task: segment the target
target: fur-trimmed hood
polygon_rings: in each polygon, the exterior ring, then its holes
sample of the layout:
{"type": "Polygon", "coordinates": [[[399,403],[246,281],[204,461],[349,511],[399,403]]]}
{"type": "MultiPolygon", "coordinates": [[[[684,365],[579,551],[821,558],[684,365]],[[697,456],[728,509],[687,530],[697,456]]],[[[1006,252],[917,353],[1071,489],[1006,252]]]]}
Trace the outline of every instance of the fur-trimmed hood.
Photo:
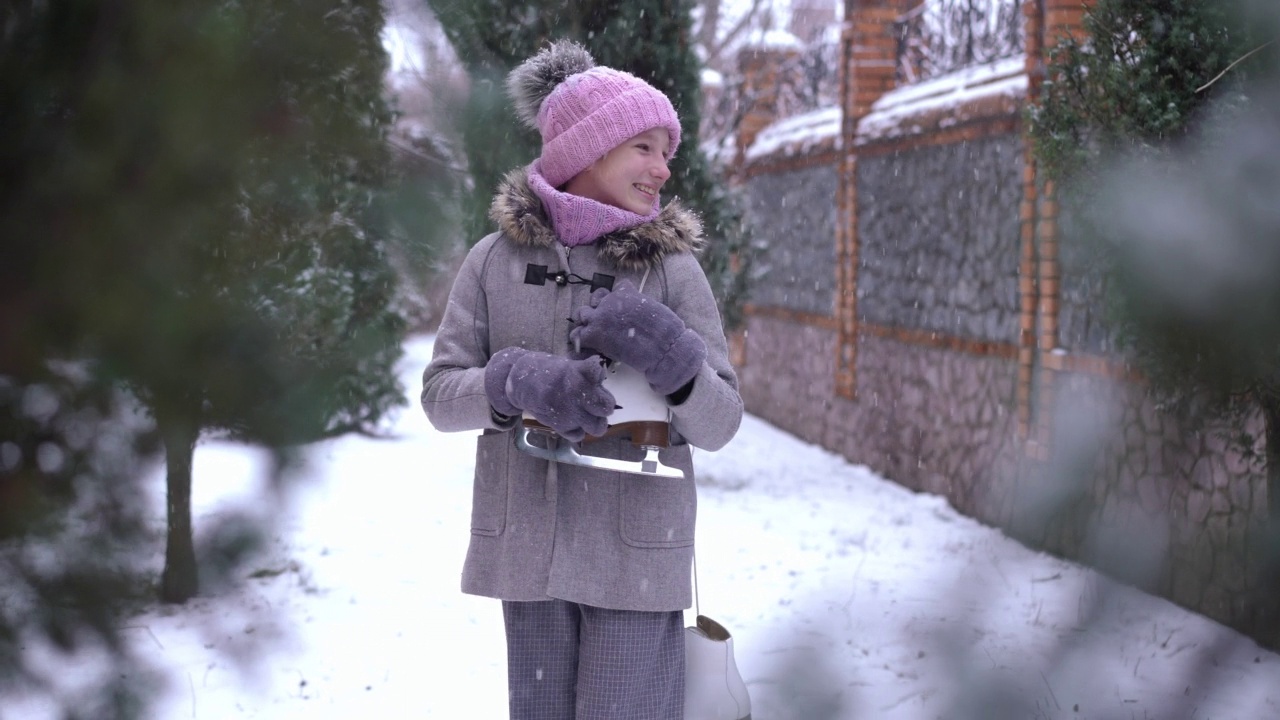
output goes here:
{"type": "MultiPolygon", "coordinates": [[[[684,252],[699,253],[704,243],[701,220],[695,213],[683,207],[678,200],[671,200],[654,219],[635,227],[606,234],[594,242],[600,257],[625,270],[642,271],[656,265],[667,255],[684,252]]],[[[541,201],[529,185],[526,168],[519,168],[508,173],[501,182],[488,214],[497,225],[499,230],[518,244],[536,247],[553,247],[558,241],[541,201]]]]}

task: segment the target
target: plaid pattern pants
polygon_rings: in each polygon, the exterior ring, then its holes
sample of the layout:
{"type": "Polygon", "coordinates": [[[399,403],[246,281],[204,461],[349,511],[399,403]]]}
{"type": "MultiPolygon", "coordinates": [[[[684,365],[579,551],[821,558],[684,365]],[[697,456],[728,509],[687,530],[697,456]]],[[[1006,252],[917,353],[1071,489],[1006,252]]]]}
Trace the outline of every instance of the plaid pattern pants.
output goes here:
{"type": "Polygon", "coordinates": [[[503,602],[508,654],[509,709],[511,720],[682,720],[684,691],[683,612],[646,612],[603,609],[559,600],[530,602],[503,602]]]}

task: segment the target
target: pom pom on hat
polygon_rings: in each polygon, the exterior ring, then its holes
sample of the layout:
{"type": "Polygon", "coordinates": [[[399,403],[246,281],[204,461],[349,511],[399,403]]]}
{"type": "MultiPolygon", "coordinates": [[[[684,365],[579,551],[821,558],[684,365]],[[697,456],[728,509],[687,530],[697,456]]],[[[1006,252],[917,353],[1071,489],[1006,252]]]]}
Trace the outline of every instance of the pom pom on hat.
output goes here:
{"type": "Polygon", "coordinates": [[[541,171],[551,185],[560,186],[629,138],[656,127],[667,128],[670,141],[670,153],[674,154],[680,140],[680,128],[678,116],[666,95],[632,74],[597,65],[584,47],[572,40],[555,42],[515,68],[508,77],[507,88],[521,120],[539,131],[542,139],[541,171]]]}
{"type": "Polygon", "coordinates": [[[585,48],[572,41],[561,41],[542,50],[521,64],[510,73],[507,80],[508,95],[513,99],[518,118],[532,129],[539,130],[538,117],[542,104],[555,88],[571,76],[588,70],[595,66],[594,60],[585,48]]]}

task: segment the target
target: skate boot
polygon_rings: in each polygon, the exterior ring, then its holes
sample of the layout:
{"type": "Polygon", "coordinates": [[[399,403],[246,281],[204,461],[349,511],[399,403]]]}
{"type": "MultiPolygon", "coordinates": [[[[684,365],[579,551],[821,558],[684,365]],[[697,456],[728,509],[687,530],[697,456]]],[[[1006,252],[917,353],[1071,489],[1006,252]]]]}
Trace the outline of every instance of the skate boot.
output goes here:
{"type": "Polygon", "coordinates": [[[632,461],[579,454],[572,444],[561,438],[550,428],[527,415],[522,418],[522,424],[517,433],[517,445],[524,452],[551,461],[643,475],[678,478],[685,477],[681,470],[663,464],[659,459],[659,451],[669,446],[669,411],[665,400],[651,389],[643,374],[624,364],[611,361],[603,386],[612,393],[618,406],[610,418],[608,429],[600,438],[587,437],[583,442],[609,437],[624,437],[645,451],[645,459],[632,461]]]}
{"type": "Polygon", "coordinates": [[[696,626],[685,628],[686,678],[684,720],[751,720],[750,697],[735,663],[732,638],[725,627],[705,616],[697,615],[696,626]]]}

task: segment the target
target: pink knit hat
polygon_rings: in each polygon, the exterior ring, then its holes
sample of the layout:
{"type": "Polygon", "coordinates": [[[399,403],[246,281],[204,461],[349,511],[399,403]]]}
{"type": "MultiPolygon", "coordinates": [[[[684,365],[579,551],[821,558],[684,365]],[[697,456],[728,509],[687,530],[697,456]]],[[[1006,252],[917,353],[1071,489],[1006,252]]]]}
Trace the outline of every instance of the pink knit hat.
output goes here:
{"type": "Polygon", "coordinates": [[[629,138],[656,127],[666,127],[670,140],[670,154],[674,156],[681,134],[678,116],[666,95],[632,74],[595,64],[589,53],[578,43],[567,40],[554,43],[520,65],[510,74],[507,84],[518,114],[524,122],[540,132],[542,140],[541,171],[551,186],[559,187],[629,138]]]}

